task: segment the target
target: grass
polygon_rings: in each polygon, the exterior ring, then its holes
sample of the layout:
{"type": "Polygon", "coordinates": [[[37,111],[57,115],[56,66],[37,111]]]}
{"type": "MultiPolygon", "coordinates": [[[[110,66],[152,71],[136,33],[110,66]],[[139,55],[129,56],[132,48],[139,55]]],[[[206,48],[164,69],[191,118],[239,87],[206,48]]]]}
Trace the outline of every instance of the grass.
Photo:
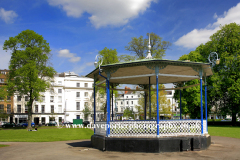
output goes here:
{"type": "Polygon", "coordinates": [[[220,136],[224,137],[239,138],[240,140],[240,127],[226,126],[208,126],[208,133],[212,136],[220,136]]]}
{"type": "Polygon", "coordinates": [[[10,145],[6,145],[0,144],[0,148],[9,146],[10,145]]]}
{"type": "Polygon", "coordinates": [[[93,134],[93,132],[91,129],[85,128],[62,128],[48,127],[50,128],[45,127],[43,128],[38,128],[38,131],[27,131],[27,129],[4,129],[0,130],[0,142],[45,142],[60,141],[75,140],[86,139],[90,139],[93,134]]]}

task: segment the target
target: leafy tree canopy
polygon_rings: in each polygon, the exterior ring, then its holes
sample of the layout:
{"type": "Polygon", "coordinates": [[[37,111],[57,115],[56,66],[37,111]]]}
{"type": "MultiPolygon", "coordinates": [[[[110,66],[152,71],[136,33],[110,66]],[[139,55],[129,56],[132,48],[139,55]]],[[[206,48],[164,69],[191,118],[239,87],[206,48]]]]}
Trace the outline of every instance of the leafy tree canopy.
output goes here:
{"type": "MultiPolygon", "coordinates": [[[[135,55],[137,59],[144,59],[147,55],[149,39],[147,38],[146,39],[142,36],[138,37],[140,38],[134,37],[132,39],[125,48],[126,50],[130,51],[135,55]]],[[[150,36],[151,53],[154,58],[158,58],[161,59],[165,56],[165,52],[171,45],[171,43],[167,41],[162,41],[162,38],[154,33],[150,33],[150,36]]],[[[149,35],[149,33],[147,33],[147,37],[149,35]]],[[[133,56],[132,58],[134,58],[133,56]]]]}
{"type": "Polygon", "coordinates": [[[49,66],[50,46],[43,37],[32,30],[25,30],[20,33],[14,37],[10,37],[8,41],[7,39],[4,43],[3,50],[12,50],[12,55],[10,61],[8,79],[7,89],[8,89],[10,95],[17,93],[20,95],[27,95],[30,99],[27,105],[28,107],[28,126],[31,127],[32,117],[32,106],[34,99],[39,98],[40,92],[44,92],[50,87],[49,78],[53,78],[54,74],[56,73],[53,67],[49,66]]]}

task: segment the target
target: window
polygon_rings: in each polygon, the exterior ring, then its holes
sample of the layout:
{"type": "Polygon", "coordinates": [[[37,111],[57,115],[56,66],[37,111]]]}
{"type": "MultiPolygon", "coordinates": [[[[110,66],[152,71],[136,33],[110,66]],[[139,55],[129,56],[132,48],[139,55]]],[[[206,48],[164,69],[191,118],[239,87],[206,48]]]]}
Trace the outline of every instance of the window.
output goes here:
{"type": "Polygon", "coordinates": [[[131,101],[131,104],[133,104],[133,101],[131,101]]]}
{"type": "Polygon", "coordinates": [[[17,96],[17,101],[21,101],[21,96],[17,96]]]}
{"type": "Polygon", "coordinates": [[[2,72],[0,73],[5,75],[7,73],[4,71],[0,71],[2,72]]]}
{"type": "Polygon", "coordinates": [[[116,105],[118,105],[118,102],[116,102],[116,105]]]}
{"type": "Polygon", "coordinates": [[[121,103],[122,104],[123,104],[122,100],[121,103]]]}
{"type": "Polygon", "coordinates": [[[58,96],[58,102],[61,103],[62,101],[62,96],[58,96]]]}
{"type": "Polygon", "coordinates": [[[51,105],[51,113],[54,113],[54,105],[51,105]]]}
{"type": "Polygon", "coordinates": [[[4,98],[2,97],[0,97],[0,101],[4,101],[4,98]]]}
{"type": "Polygon", "coordinates": [[[62,89],[58,89],[58,93],[62,93],[62,89]]]}
{"type": "Polygon", "coordinates": [[[128,98],[128,96],[125,97],[128,98]]]}
{"type": "Polygon", "coordinates": [[[7,96],[7,101],[11,101],[11,96],[7,96]]]}
{"type": "Polygon", "coordinates": [[[7,112],[8,114],[11,113],[11,104],[7,104],[7,112]]]}
{"type": "Polygon", "coordinates": [[[25,96],[25,101],[29,101],[29,96],[25,96]]]}
{"type": "Polygon", "coordinates": [[[45,125],[45,117],[42,117],[41,119],[42,125],[45,125]]]}
{"type": "Polygon", "coordinates": [[[88,107],[88,102],[84,102],[84,107],[88,107]]]}
{"type": "Polygon", "coordinates": [[[80,97],[80,92],[76,92],[76,97],[80,97]]]}
{"type": "Polygon", "coordinates": [[[115,111],[118,112],[118,108],[115,108],[115,111]]]}
{"type": "Polygon", "coordinates": [[[17,105],[17,113],[21,113],[21,105],[17,105]]]}
{"type": "Polygon", "coordinates": [[[84,87],[88,87],[88,83],[84,83],[84,87]]]}
{"type": "Polygon", "coordinates": [[[123,112],[123,108],[121,108],[121,112],[123,112]]]}
{"type": "Polygon", "coordinates": [[[80,119],[80,115],[76,115],[76,119],[80,119]]]}
{"type": "Polygon", "coordinates": [[[133,98],[133,96],[130,97],[133,98]]]}
{"type": "Polygon", "coordinates": [[[42,113],[45,113],[45,105],[43,105],[41,106],[42,110],[41,109],[42,113]]]}
{"type": "Polygon", "coordinates": [[[50,102],[54,102],[54,96],[50,96],[50,102]]]}
{"type": "Polygon", "coordinates": [[[62,113],[62,105],[58,105],[58,113],[62,113]]]}
{"type": "Polygon", "coordinates": [[[58,84],[61,85],[62,83],[62,81],[58,81],[58,84]]]}
{"type": "Polygon", "coordinates": [[[29,106],[25,105],[25,113],[28,113],[28,107],[29,106]]]}
{"type": "Polygon", "coordinates": [[[0,83],[3,83],[4,81],[4,79],[0,79],[0,83]]]}
{"type": "Polygon", "coordinates": [[[76,102],[76,110],[80,110],[80,102],[76,102]]]}
{"type": "Polygon", "coordinates": [[[38,113],[38,105],[35,105],[35,113],[38,113]]]}
{"type": "Polygon", "coordinates": [[[86,97],[88,97],[88,92],[85,92],[84,95],[86,97]]]}
{"type": "Polygon", "coordinates": [[[80,83],[76,83],[76,87],[80,87],[80,83]]]}
{"type": "Polygon", "coordinates": [[[127,106],[128,105],[128,101],[126,101],[127,106]]]}
{"type": "Polygon", "coordinates": [[[0,111],[3,111],[4,109],[4,105],[2,104],[0,104],[0,111]]]}

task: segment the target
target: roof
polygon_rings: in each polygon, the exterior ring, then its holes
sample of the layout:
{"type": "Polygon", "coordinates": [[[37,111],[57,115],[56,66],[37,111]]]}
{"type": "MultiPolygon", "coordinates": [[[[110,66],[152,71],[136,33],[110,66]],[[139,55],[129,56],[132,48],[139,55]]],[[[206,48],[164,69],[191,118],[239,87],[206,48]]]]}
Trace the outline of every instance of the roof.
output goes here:
{"type": "MultiPolygon", "coordinates": [[[[117,63],[99,66],[102,70],[101,74],[107,78],[107,72],[111,72],[110,83],[129,84],[149,84],[149,76],[151,84],[156,84],[155,66],[159,66],[159,84],[172,83],[182,82],[183,81],[187,81],[199,78],[199,70],[203,69],[203,75],[209,76],[213,74],[211,67],[209,63],[194,62],[184,61],[172,60],[150,59],[143,59],[129,62],[117,63]]],[[[85,76],[91,78],[96,78],[100,81],[104,81],[106,79],[99,75],[99,68],[95,68],[91,73],[85,76]]]]}

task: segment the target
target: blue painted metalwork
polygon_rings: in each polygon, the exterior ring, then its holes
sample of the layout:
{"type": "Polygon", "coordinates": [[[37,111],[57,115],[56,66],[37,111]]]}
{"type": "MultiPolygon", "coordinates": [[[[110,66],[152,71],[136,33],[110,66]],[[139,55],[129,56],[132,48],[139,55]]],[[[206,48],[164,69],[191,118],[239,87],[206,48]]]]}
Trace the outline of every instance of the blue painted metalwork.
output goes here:
{"type": "MultiPolygon", "coordinates": [[[[94,124],[95,126],[96,117],[96,98],[95,95],[96,97],[95,90],[95,78],[94,81],[94,124]]],[[[94,135],[95,133],[95,127],[94,128],[94,135]]]]}
{"type": "MultiPolygon", "coordinates": [[[[114,118],[113,113],[113,89],[112,92],[112,122],[113,120],[113,116],[114,118]]],[[[114,86],[112,83],[112,90],[114,86]]]]}
{"type": "Polygon", "coordinates": [[[105,76],[101,75],[100,69],[99,71],[99,75],[106,79],[106,83],[107,97],[107,118],[106,116],[107,120],[106,119],[107,123],[106,126],[107,124],[106,135],[107,136],[107,138],[110,133],[110,91],[109,84],[110,74],[111,73],[107,72],[107,79],[105,76]]]}
{"type": "Polygon", "coordinates": [[[110,133],[110,112],[111,114],[110,109],[110,86],[109,82],[110,84],[109,79],[110,78],[108,75],[107,82],[107,137],[110,133]]]}
{"type": "Polygon", "coordinates": [[[206,75],[205,78],[205,112],[206,126],[206,130],[208,133],[208,129],[207,118],[207,88],[206,75]]]}
{"type": "Polygon", "coordinates": [[[159,96],[158,85],[158,79],[159,67],[157,66],[155,67],[156,79],[156,96],[157,110],[157,137],[159,137],[159,103],[158,98],[159,100],[158,94],[159,96]]]}
{"type": "Polygon", "coordinates": [[[182,118],[182,104],[181,101],[182,103],[181,98],[181,88],[180,90],[180,121],[182,118]]]}
{"type": "Polygon", "coordinates": [[[143,92],[145,93],[144,96],[145,103],[144,108],[144,120],[146,120],[146,116],[147,112],[146,113],[147,101],[147,97],[146,93],[147,95],[146,91],[143,92]]]}
{"type": "Polygon", "coordinates": [[[203,134],[203,111],[202,98],[202,75],[200,75],[200,89],[201,103],[201,134],[203,134]]]}
{"type": "Polygon", "coordinates": [[[149,119],[151,119],[151,89],[150,78],[152,77],[149,77],[149,119]]]}

